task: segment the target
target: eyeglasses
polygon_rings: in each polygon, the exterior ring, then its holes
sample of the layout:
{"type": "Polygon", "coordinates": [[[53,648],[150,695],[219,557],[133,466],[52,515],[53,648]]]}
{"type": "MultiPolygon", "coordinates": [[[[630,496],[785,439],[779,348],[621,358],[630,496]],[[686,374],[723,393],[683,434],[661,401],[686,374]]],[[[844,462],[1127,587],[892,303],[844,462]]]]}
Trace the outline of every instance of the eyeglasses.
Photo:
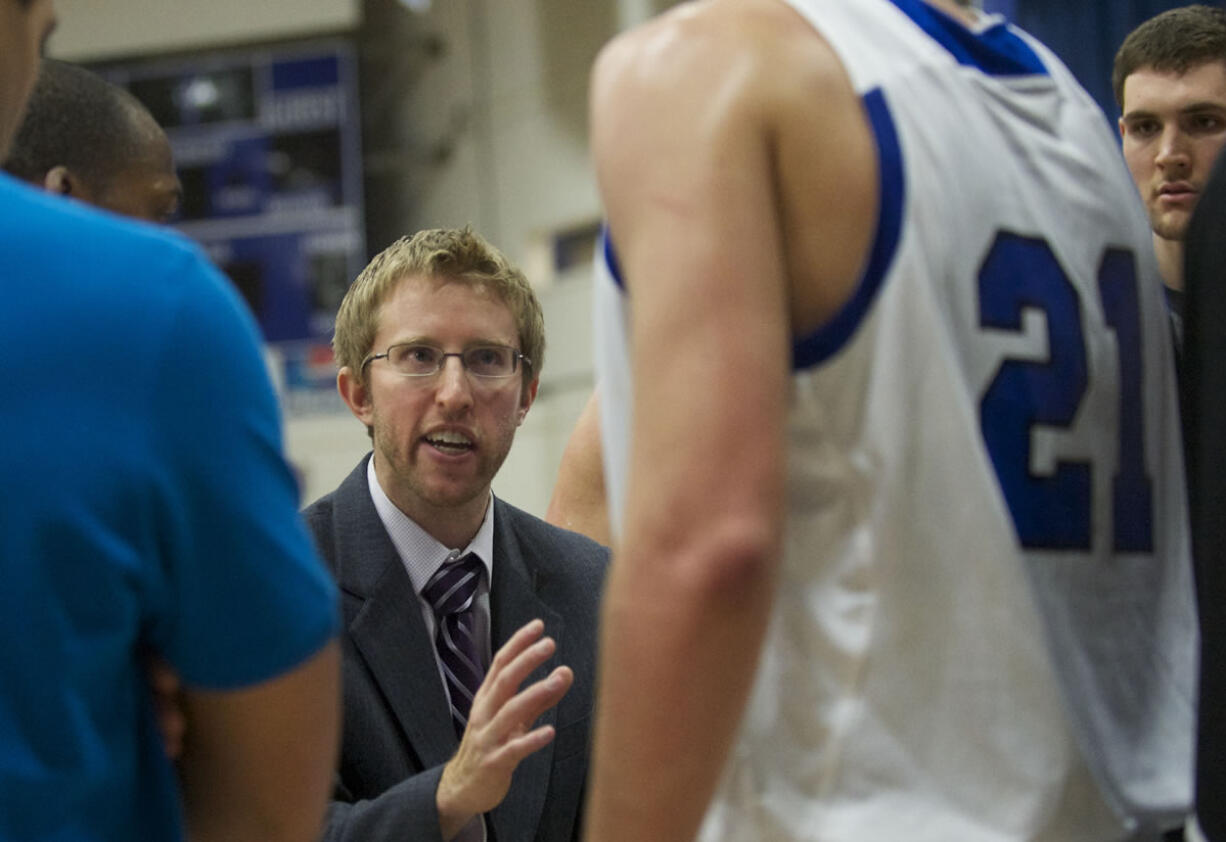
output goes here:
{"type": "Polygon", "coordinates": [[[408,377],[428,377],[439,373],[448,357],[458,357],[465,371],[479,378],[492,380],[508,378],[515,374],[520,360],[527,366],[531,366],[531,360],[515,349],[507,346],[493,344],[472,346],[460,352],[446,352],[435,346],[422,343],[392,344],[385,353],[369,355],[362,363],[362,370],[369,363],[378,359],[386,359],[398,374],[408,377]]]}

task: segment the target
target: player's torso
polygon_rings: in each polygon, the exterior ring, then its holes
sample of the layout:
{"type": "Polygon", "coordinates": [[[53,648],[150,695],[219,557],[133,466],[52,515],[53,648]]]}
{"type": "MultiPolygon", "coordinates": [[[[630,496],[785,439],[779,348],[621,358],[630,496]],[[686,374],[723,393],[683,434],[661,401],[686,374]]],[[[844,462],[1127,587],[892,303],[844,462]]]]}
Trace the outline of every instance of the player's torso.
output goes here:
{"type": "MultiPolygon", "coordinates": [[[[1135,714],[1094,669],[1144,681],[1157,675],[1148,659],[1173,654],[1148,638],[1190,640],[1186,579],[1153,561],[1187,553],[1168,337],[1143,217],[1102,116],[1051,61],[1002,25],[963,38],[952,22],[912,2],[796,3],[843,59],[876,140],[880,190],[877,227],[861,283],[829,324],[796,342],[790,434],[789,534],[777,609],[740,744],[707,825],[704,839],[1107,839],[1123,833],[1110,801],[1160,813],[1185,797],[1177,759],[1187,749],[1177,714],[1139,742],[1172,741],[1156,772],[1139,771],[1101,747],[1135,714]],[[1124,781],[1097,783],[1092,770],[1105,768],[1124,781]]],[[[1146,701],[1171,709],[1166,689],[1132,687],[1146,701]]],[[[1186,658],[1171,666],[1181,689],[1191,674],[1186,658]]],[[[803,177],[781,189],[804,189],[803,177]]]]}

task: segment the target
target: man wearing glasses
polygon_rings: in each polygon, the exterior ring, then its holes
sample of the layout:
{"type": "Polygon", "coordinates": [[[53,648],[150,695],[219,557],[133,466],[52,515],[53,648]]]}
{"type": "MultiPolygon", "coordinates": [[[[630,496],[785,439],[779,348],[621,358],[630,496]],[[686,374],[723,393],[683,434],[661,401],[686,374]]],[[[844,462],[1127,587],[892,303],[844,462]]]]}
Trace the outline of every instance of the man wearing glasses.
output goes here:
{"type": "Polygon", "coordinates": [[[339,308],[334,340],[340,395],[373,438],[373,452],[332,492],[304,512],[322,554],[334,570],[343,593],[345,722],[336,797],[329,814],[327,839],[577,840],[586,764],[598,601],[608,552],[593,541],[548,525],[492,496],[491,483],[536,395],[545,342],[541,308],[523,274],[478,235],[468,229],[422,231],[387,248],[358,276],[339,308]]]}

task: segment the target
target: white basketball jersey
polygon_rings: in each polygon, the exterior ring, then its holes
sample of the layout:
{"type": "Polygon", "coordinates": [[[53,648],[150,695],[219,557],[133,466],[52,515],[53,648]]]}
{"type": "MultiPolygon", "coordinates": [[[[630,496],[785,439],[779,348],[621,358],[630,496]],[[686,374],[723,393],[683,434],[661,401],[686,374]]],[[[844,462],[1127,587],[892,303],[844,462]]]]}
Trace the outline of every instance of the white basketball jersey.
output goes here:
{"type": "MultiPolygon", "coordinates": [[[[1190,803],[1196,635],[1171,342],[1146,221],[1105,117],[1050,51],[994,16],[972,31],[919,0],[789,0],[841,57],[877,138],[881,212],[867,269],[853,297],[825,328],[794,340],[786,546],[772,621],[742,728],[700,836],[703,841],[944,842],[1124,839],[1176,824],[1190,803]]],[[[598,262],[595,328],[613,528],[620,529],[631,408],[625,295],[613,233],[598,262]]]]}

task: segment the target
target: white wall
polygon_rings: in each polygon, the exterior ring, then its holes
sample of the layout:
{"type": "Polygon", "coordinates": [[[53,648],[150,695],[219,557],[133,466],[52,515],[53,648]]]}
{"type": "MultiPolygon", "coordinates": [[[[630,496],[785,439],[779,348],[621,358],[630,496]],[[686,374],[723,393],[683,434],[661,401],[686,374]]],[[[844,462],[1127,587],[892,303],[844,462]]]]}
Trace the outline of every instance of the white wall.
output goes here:
{"type": "Polygon", "coordinates": [[[50,43],[52,55],[67,60],[96,60],[114,57],[226,46],[244,42],[292,37],[355,27],[360,20],[360,0],[278,0],[269,3],[258,0],[55,0],[60,23],[50,43]]]}

